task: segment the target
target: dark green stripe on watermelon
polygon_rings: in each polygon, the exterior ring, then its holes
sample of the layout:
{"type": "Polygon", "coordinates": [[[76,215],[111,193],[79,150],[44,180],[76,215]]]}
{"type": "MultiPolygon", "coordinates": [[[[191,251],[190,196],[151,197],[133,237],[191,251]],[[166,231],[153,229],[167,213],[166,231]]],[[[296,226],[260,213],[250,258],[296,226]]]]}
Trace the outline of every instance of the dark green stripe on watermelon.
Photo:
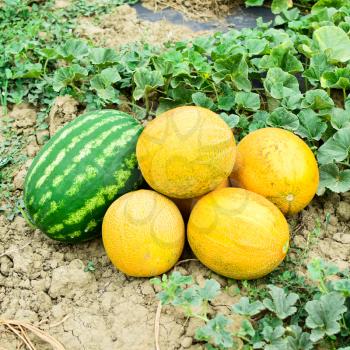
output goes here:
{"type": "Polygon", "coordinates": [[[58,131],[41,150],[34,160],[27,174],[24,192],[24,200],[27,211],[33,223],[50,237],[54,239],[66,242],[75,242],[88,240],[96,236],[99,232],[104,213],[112,202],[124,193],[134,190],[140,185],[142,178],[137,166],[135,151],[137,140],[142,130],[141,125],[128,114],[113,110],[106,110],[87,113],[77,118],[58,131]]]}

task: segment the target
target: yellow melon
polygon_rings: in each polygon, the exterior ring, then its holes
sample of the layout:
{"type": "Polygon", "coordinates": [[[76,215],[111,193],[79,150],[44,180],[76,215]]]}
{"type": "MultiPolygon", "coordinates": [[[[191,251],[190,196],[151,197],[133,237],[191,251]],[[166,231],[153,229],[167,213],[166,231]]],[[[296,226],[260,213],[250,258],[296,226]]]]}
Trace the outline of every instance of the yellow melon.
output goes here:
{"type": "MultiPolygon", "coordinates": [[[[184,199],[175,198],[171,198],[173,201],[177,206],[185,219],[187,219],[189,216],[194,206],[197,202],[203,196],[199,196],[199,197],[184,199]]],[[[230,182],[228,178],[226,178],[218,187],[213,190],[217,190],[223,188],[230,187],[230,182]]]]}
{"type": "Polygon", "coordinates": [[[259,278],[271,272],[281,263],[287,252],[289,244],[289,229],[286,219],[278,208],[265,198],[255,193],[239,188],[224,188],[210,193],[199,200],[192,211],[189,220],[187,232],[189,244],[194,253],[202,263],[215,272],[224,276],[236,279],[252,279],[259,278]]]}
{"type": "Polygon", "coordinates": [[[290,131],[274,128],[264,128],[253,132],[243,138],[237,147],[237,159],[231,177],[233,184],[262,195],[277,205],[284,214],[294,214],[298,212],[308,205],[316,193],[319,181],[319,173],[316,160],[311,150],[304,141],[290,131]]]}
{"type": "Polygon", "coordinates": [[[236,148],[234,138],[231,130],[223,120],[216,114],[208,109],[192,106],[186,106],[170,110],[160,115],[148,124],[139,138],[136,151],[137,157],[142,174],[149,185],[157,191],[169,197],[182,198],[193,198],[209,192],[216,188],[231,172],[234,164],[236,148]]]}
{"type": "Polygon", "coordinates": [[[174,203],[169,199],[162,195],[150,190],[138,190],[124,195],[114,201],[107,211],[103,219],[102,232],[103,243],[107,254],[111,261],[119,270],[128,275],[138,277],[146,277],[155,276],[164,273],[174,266],[181,254],[183,249],[185,237],[185,229],[183,220],[180,212],[174,203]]]}

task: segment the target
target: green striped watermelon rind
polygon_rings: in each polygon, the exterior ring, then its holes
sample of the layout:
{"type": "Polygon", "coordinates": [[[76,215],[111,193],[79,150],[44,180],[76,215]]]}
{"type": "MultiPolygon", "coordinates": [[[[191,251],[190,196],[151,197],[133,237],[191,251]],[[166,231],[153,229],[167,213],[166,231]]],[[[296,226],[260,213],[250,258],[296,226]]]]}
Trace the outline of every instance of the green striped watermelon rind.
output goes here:
{"type": "Polygon", "coordinates": [[[52,239],[72,243],[91,239],[98,235],[104,214],[110,204],[117,198],[125,193],[137,189],[142,182],[142,177],[138,168],[135,151],[137,140],[142,130],[141,124],[128,114],[115,110],[103,110],[86,113],[78,117],[58,131],[43,147],[33,161],[27,173],[24,189],[24,201],[28,218],[33,224],[44,232],[52,239]]]}

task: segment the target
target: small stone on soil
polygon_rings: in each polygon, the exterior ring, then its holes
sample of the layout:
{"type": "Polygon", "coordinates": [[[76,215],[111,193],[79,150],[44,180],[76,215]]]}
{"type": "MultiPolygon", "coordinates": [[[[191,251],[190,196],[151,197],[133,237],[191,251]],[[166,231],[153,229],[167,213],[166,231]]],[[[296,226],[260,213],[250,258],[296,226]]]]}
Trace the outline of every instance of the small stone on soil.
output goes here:
{"type": "Polygon", "coordinates": [[[337,209],[337,213],[340,218],[344,221],[349,221],[350,219],[350,204],[346,202],[342,201],[340,202],[339,203],[337,209]]]}

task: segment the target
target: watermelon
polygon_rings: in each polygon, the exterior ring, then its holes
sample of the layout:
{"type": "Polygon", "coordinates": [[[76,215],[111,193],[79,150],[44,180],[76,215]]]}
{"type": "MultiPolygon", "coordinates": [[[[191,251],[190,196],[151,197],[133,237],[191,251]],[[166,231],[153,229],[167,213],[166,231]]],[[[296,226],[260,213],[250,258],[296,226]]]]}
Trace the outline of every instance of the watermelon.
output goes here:
{"type": "Polygon", "coordinates": [[[24,191],[24,202],[27,216],[31,223],[53,239],[66,242],[77,242],[89,240],[99,234],[103,217],[110,204],[117,198],[127,192],[137,189],[143,180],[138,168],[135,151],[138,138],[142,130],[142,126],[128,114],[115,110],[102,110],[87,113],[80,116],[60,129],[43,147],[33,161],[26,176],[24,191]]]}

